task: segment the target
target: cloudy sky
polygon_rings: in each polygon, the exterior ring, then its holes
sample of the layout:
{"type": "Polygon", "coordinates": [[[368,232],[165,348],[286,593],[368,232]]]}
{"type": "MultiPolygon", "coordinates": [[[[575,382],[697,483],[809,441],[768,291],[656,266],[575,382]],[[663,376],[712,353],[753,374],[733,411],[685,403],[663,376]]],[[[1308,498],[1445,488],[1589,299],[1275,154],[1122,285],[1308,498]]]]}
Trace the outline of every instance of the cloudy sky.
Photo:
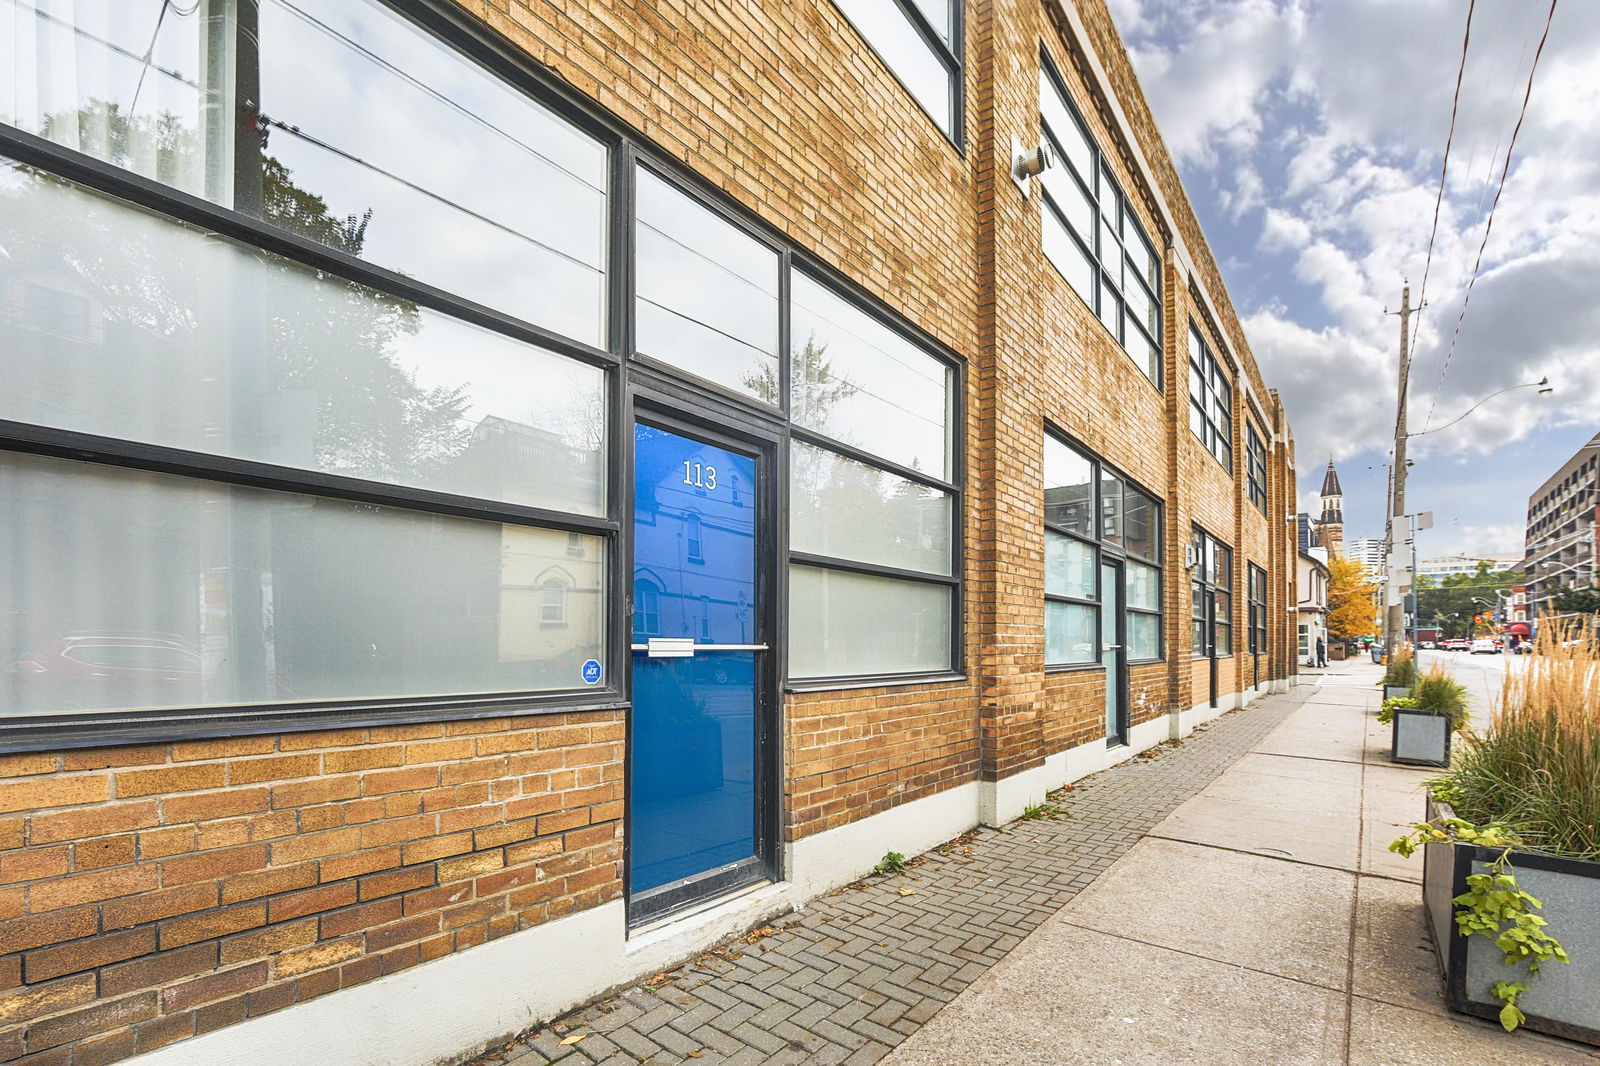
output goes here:
{"type": "MultiPolygon", "coordinates": [[[[1403,280],[1419,299],[1468,7],[1465,0],[1108,0],[1267,378],[1284,395],[1296,438],[1302,508],[1313,512],[1327,458],[1335,458],[1345,493],[1346,538],[1382,535],[1387,454],[1393,429],[1398,317],[1403,280]]],[[[1422,554],[1521,552],[1527,496],[1600,428],[1600,2],[1568,0],[1557,7],[1471,300],[1451,351],[1466,291],[1549,8],[1548,0],[1477,0],[1445,192],[1414,354],[1410,400],[1412,433],[1444,424],[1493,391],[1548,375],[1556,390],[1546,397],[1529,388],[1492,399],[1458,426],[1412,440],[1408,511],[1433,510],[1437,527],[1419,540],[1422,554]]]]}

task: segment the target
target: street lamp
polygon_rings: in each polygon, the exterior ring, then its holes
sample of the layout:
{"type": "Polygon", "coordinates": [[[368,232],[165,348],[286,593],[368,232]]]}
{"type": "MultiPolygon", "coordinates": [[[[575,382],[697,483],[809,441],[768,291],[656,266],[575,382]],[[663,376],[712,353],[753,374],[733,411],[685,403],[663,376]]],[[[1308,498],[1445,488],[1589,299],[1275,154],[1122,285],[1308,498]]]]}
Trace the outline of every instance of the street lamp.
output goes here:
{"type": "MultiPolygon", "coordinates": [[[[1407,361],[1404,357],[1405,347],[1405,330],[1402,324],[1402,351],[1399,407],[1394,444],[1394,458],[1386,521],[1386,554],[1392,559],[1394,551],[1394,525],[1404,507],[1404,485],[1411,461],[1405,459],[1405,445],[1410,438],[1437,433],[1462,421],[1490,400],[1506,393],[1526,388],[1536,388],[1541,396],[1553,391],[1546,376],[1537,381],[1507,387],[1485,396],[1455,418],[1440,426],[1413,433],[1405,431],[1405,401],[1407,361]]],[[[1395,583],[1392,562],[1385,585],[1388,618],[1386,626],[1387,643],[1393,648],[1404,636],[1403,603],[1397,608],[1388,595],[1395,583]]],[[[1415,527],[1412,531],[1413,560],[1412,570],[1415,571],[1415,527]]]]}
{"type": "Polygon", "coordinates": [[[1547,376],[1536,382],[1525,383],[1505,388],[1484,397],[1450,422],[1425,430],[1405,435],[1408,439],[1439,432],[1463,420],[1491,399],[1509,392],[1527,388],[1537,388],[1540,395],[1548,394],[1553,391],[1547,376]]]}

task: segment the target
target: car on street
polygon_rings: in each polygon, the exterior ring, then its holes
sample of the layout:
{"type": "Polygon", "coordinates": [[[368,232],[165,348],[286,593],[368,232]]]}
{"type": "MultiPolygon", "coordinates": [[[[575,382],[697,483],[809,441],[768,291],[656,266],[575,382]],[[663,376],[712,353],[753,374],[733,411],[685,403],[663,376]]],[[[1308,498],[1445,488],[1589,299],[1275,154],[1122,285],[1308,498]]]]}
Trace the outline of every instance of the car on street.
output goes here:
{"type": "Polygon", "coordinates": [[[1452,638],[1444,641],[1441,646],[1443,650],[1452,651],[1464,651],[1469,650],[1471,646],[1471,642],[1462,638],[1452,638]]]}
{"type": "Polygon", "coordinates": [[[1482,653],[1491,654],[1498,654],[1501,650],[1496,641],[1488,638],[1480,638],[1472,641],[1470,647],[1470,654],[1477,654],[1482,653]]]}

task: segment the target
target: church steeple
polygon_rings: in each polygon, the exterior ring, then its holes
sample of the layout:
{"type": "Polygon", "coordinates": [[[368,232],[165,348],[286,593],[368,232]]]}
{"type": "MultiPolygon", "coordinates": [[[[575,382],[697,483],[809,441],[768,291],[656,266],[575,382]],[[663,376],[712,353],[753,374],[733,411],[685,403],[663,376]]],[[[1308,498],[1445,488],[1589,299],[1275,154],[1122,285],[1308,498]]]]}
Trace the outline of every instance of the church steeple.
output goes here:
{"type": "Polygon", "coordinates": [[[1342,556],[1342,492],[1332,457],[1330,457],[1321,492],[1322,502],[1322,511],[1318,524],[1319,543],[1328,550],[1330,557],[1342,556]]]}

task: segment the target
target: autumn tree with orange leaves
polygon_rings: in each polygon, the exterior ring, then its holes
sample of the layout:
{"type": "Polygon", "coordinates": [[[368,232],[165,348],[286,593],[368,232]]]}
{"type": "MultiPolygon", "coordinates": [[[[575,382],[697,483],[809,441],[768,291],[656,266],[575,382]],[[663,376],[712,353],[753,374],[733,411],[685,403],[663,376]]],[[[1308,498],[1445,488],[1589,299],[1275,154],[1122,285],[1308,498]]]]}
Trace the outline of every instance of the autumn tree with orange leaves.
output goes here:
{"type": "Polygon", "coordinates": [[[1374,634],[1377,629],[1376,586],[1368,580],[1364,568],[1359,561],[1346,557],[1334,557],[1328,563],[1329,577],[1327,629],[1332,639],[1347,640],[1374,634]]]}

